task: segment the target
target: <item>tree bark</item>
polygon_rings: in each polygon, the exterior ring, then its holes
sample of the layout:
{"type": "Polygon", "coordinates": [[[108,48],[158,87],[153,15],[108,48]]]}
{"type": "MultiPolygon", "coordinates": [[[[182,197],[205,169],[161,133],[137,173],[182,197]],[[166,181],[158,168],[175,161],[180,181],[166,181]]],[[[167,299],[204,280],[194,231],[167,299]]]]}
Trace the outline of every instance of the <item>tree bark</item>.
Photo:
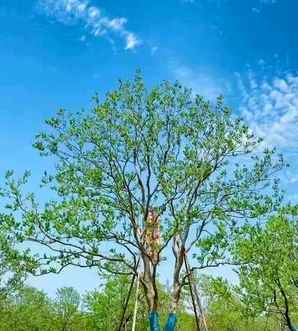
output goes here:
{"type": "Polygon", "coordinates": [[[143,286],[149,310],[150,311],[157,311],[158,309],[158,293],[156,285],[156,276],[155,274],[156,266],[152,266],[152,264],[149,258],[146,254],[142,253],[143,269],[143,274],[140,279],[143,286]]]}
{"type": "Polygon", "coordinates": [[[175,259],[174,273],[173,278],[173,283],[172,300],[170,308],[170,313],[176,314],[180,298],[182,286],[180,276],[183,265],[184,259],[185,249],[179,236],[175,236],[173,240],[173,244],[172,248],[175,259]]]}

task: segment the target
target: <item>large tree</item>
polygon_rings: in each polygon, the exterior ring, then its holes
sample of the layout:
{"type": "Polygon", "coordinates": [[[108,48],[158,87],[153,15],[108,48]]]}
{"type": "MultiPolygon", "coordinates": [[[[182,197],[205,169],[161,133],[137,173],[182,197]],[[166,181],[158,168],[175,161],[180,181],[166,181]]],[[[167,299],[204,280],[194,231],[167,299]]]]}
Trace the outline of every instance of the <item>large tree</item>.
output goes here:
{"type": "Polygon", "coordinates": [[[273,216],[263,225],[252,226],[248,224],[239,231],[236,236],[234,253],[236,257],[242,264],[239,270],[240,282],[238,291],[241,295],[242,299],[251,315],[260,315],[262,314],[280,316],[283,322],[290,331],[296,331],[295,324],[298,324],[297,308],[298,302],[298,219],[297,220],[298,211],[297,207],[288,207],[283,209],[273,216]]]}
{"type": "Polygon", "coordinates": [[[251,308],[251,305],[248,305],[246,300],[242,300],[243,298],[238,292],[238,287],[236,291],[235,285],[230,284],[225,280],[221,278],[215,278],[208,276],[200,277],[199,284],[205,300],[207,320],[208,320],[208,329],[216,331],[248,331],[280,331],[279,318],[276,314],[268,315],[257,313],[259,314],[251,314],[248,308],[251,308]]]}
{"type": "Polygon", "coordinates": [[[45,173],[42,183],[53,191],[53,198],[44,204],[40,203],[34,194],[27,194],[24,188],[28,175],[18,181],[8,172],[6,187],[2,191],[10,200],[9,210],[2,218],[9,239],[15,238],[30,249],[25,254],[36,259],[35,273],[59,272],[69,265],[87,268],[95,267],[101,272],[132,275],[139,274],[151,316],[152,327],[158,329],[158,316],[159,296],[157,282],[159,266],[172,253],[173,268],[169,267],[169,276],[172,280],[172,295],[169,325],[175,325],[175,315],[181,294],[181,290],[187,279],[184,268],[184,255],[190,256],[194,270],[234,262],[229,260],[226,251],[229,244],[230,230],[238,220],[256,218],[274,209],[280,198],[278,193],[272,194],[272,187],[276,193],[276,183],[272,181],[274,175],[283,165],[283,160],[267,149],[262,154],[258,148],[259,141],[242,121],[233,115],[220,97],[214,105],[178,83],[165,82],[148,90],[139,72],[133,81],[120,81],[118,88],[107,94],[102,101],[96,95],[92,110],[72,113],[61,109],[56,116],[46,121],[50,128],[37,135],[34,146],[42,155],[50,158],[56,164],[53,173],[45,173]]]}

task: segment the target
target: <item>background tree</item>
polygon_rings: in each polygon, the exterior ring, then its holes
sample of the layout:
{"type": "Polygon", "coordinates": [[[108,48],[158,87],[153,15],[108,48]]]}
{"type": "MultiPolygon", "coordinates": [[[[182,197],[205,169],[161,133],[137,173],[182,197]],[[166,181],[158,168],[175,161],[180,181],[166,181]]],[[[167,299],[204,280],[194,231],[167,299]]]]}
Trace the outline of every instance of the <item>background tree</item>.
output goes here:
{"type": "MultiPolygon", "coordinates": [[[[118,330],[128,293],[131,281],[129,277],[125,275],[110,275],[105,278],[104,283],[100,289],[88,292],[85,296],[85,307],[87,311],[89,324],[93,330],[106,330],[109,328],[113,330],[118,330]]],[[[179,321],[177,327],[177,331],[186,329],[190,331],[196,330],[193,315],[187,310],[187,297],[185,304],[180,306],[178,311],[179,321]]],[[[140,292],[138,308],[138,314],[136,330],[141,331],[148,331],[147,319],[148,313],[146,305],[146,301],[143,293],[140,292]]],[[[171,297],[167,290],[160,283],[158,285],[160,296],[160,309],[159,309],[161,321],[165,322],[167,317],[169,304],[171,300],[171,297]]],[[[127,311],[125,315],[123,326],[123,330],[131,330],[132,324],[132,318],[135,301],[135,288],[134,286],[128,305],[127,311]]]]}
{"type": "Polygon", "coordinates": [[[200,281],[200,285],[201,291],[205,299],[206,310],[207,312],[208,328],[212,331],[218,330],[227,331],[248,331],[246,330],[255,331],[280,331],[279,320],[276,316],[273,315],[267,316],[263,314],[253,314],[249,313],[246,303],[235,289],[235,287],[222,278],[202,277],[200,281]]]}
{"type": "Polygon", "coordinates": [[[30,260],[26,259],[26,254],[21,253],[16,250],[12,241],[7,240],[7,237],[0,232],[0,299],[5,301],[5,297],[21,288],[22,288],[27,272],[30,267],[30,260]]]}
{"type": "Polygon", "coordinates": [[[31,331],[40,331],[44,330],[49,331],[55,330],[53,322],[55,316],[49,299],[43,292],[31,287],[22,288],[10,297],[10,301],[6,311],[6,315],[2,316],[1,321],[1,326],[5,325],[6,329],[2,327],[2,330],[31,331]]]}
{"type": "MultiPolygon", "coordinates": [[[[245,331],[249,330],[256,331],[274,331],[287,330],[281,326],[279,314],[272,310],[269,315],[257,312],[252,313],[251,309],[232,285],[220,279],[207,277],[200,277],[200,290],[205,300],[206,315],[208,322],[208,331],[245,331]]],[[[1,299],[2,310],[0,316],[0,330],[28,331],[37,330],[61,331],[61,321],[62,315],[57,314],[57,300],[48,298],[46,294],[36,289],[24,287],[24,288],[1,299]]],[[[127,285],[128,281],[123,281],[123,276],[110,277],[106,284],[100,289],[86,293],[85,308],[81,305],[72,324],[68,324],[68,330],[79,331],[104,331],[107,327],[113,330],[117,330],[118,324],[113,316],[119,317],[122,306],[121,297],[118,291],[114,291],[111,285],[115,284],[118,290],[121,282],[127,285]]],[[[195,331],[196,327],[193,316],[185,306],[179,308],[177,330],[182,331],[186,330],[195,331]]],[[[147,313],[144,305],[145,299],[141,297],[139,309],[137,330],[148,330],[147,323],[147,313]]],[[[171,295],[161,287],[162,298],[161,309],[161,320],[166,320],[167,308],[171,295]]],[[[298,314],[297,306],[291,308],[291,314],[294,316],[298,314]]],[[[133,305],[131,301],[128,314],[131,314],[133,305]]],[[[127,331],[131,328],[131,323],[127,325],[127,331]]],[[[187,298],[183,298],[183,302],[187,304],[187,298]]]]}
{"type": "Polygon", "coordinates": [[[73,309],[60,308],[66,306],[73,305],[69,299],[73,295],[66,294],[65,288],[59,290],[59,308],[57,311],[57,299],[55,300],[50,298],[43,292],[34,288],[25,286],[12,293],[11,291],[5,298],[1,298],[0,330],[3,331],[11,330],[18,331],[59,331],[63,330],[70,331],[89,331],[98,330],[88,326],[88,315],[82,309],[78,310],[74,313],[66,314],[65,310],[73,312],[73,309]],[[64,323],[66,319],[68,323],[64,323]]]}
{"type": "MultiPolygon", "coordinates": [[[[93,329],[102,330],[110,328],[116,331],[119,327],[124,310],[125,304],[127,299],[131,281],[131,280],[127,275],[111,276],[111,275],[106,278],[104,283],[100,290],[89,291],[85,297],[85,303],[93,329]]],[[[146,321],[147,317],[147,311],[145,307],[144,297],[138,297],[139,305],[137,330],[144,331],[142,330],[147,330],[147,325],[146,321]]],[[[124,318],[123,325],[123,330],[127,330],[131,329],[133,309],[134,309],[135,297],[135,286],[133,289],[124,318]]]]}
{"type": "Polygon", "coordinates": [[[75,330],[76,326],[78,323],[78,319],[80,318],[79,314],[79,310],[81,301],[80,299],[80,295],[74,288],[70,287],[64,287],[57,290],[55,302],[55,309],[57,313],[58,317],[57,322],[61,331],[70,331],[75,330]]]}
{"type": "Polygon", "coordinates": [[[109,93],[102,102],[95,96],[92,111],[73,114],[62,110],[53,118],[46,121],[50,129],[38,135],[34,145],[42,156],[49,156],[55,163],[54,174],[45,173],[43,181],[58,197],[42,205],[33,194],[26,194],[23,187],[27,180],[27,173],[22,180],[17,181],[8,172],[6,186],[1,193],[10,199],[9,210],[2,218],[2,231],[6,231],[8,238],[16,238],[23,243],[33,242],[44,248],[45,254],[35,255],[27,251],[28,256],[36,258],[36,273],[58,272],[70,265],[85,268],[94,267],[115,274],[131,275],[140,272],[142,285],[148,307],[156,319],[159,305],[158,270],[161,260],[167,258],[166,247],[171,246],[174,259],[172,278],[172,295],[170,311],[174,322],[185,278],[183,259],[186,253],[193,258],[194,268],[199,269],[234,262],[227,259],[226,253],[229,242],[230,231],[238,219],[255,218],[274,209],[280,198],[278,194],[272,195],[270,188],[272,175],[283,166],[283,158],[274,158],[274,152],[267,150],[262,154],[253,154],[259,142],[241,120],[234,117],[219,97],[215,106],[180,85],[167,82],[147,90],[139,73],[133,81],[120,81],[118,89],[109,93]]]}
{"type": "Polygon", "coordinates": [[[258,315],[262,314],[273,315],[280,315],[288,329],[292,331],[296,330],[294,326],[298,324],[298,317],[296,308],[298,304],[298,245],[297,247],[298,238],[297,207],[288,207],[282,209],[279,213],[270,218],[265,224],[258,224],[257,226],[249,225],[243,226],[237,235],[237,239],[235,243],[235,256],[242,261],[242,265],[239,271],[240,280],[239,291],[251,315],[258,315]]]}

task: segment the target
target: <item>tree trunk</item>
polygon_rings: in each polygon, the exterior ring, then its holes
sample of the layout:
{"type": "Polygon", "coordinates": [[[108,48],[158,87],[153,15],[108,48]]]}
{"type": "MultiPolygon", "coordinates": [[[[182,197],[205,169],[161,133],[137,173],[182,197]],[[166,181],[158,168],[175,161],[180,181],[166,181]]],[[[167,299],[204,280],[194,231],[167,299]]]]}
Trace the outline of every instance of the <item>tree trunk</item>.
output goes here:
{"type": "Polygon", "coordinates": [[[142,259],[144,268],[143,273],[140,280],[144,289],[146,300],[148,305],[149,311],[157,311],[158,309],[158,293],[156,285],[156,276],[155,269],[156,271],[156,266],[152,266],[152,264],[149,258],[149,257],[144,254],[142,254],[142,259]]]}
{"type": "MultiPolygon", "coordinates": [[[[156,284],[156,274],[157,266],[159,259],[154,261],[147,255],[145,249],[142,255],[143,267],[143,273],[141,277],[141,282],[144,289],[145,295],[147,302],[149,310],[149,315],[150,331],[161,331],[158,312],[158,307],[159,303],[158,298],[158,290],[156,284]]],[[[177,319],[176,314],[178,306],[180,299],[182,286],[181,281],[181,273],[184,263],[184,259],[185,249],[180,237],[176,236],[173,240],[173,245],[172,247],[175,258],[175,265],[173,279],[173,289],[171,294],[172,298],[170,307],[170,311],[166,325],[164,331],[174,331],[176,326],[177,319]]]]}
{"type": "MultiPolygon", "coordinates": [[[[158,306],[159,302],[158,291],[156,284],[156,270],[157,264],[152,263],[147,255],[143,255],[142,258],[144,266],[144,271],[141,280],[144,290],[149,310],[149,319],[150,331],[161,331],[159,316],[158,311],[158,306]]],[[[173,304],[171,309],[164,331],[174,331],[176,326],[176,308],[179,301],[181,289],[179,285],[176,291],[173,291],[173,299],[173,303],[175,300],[175,304],[173,304]]]]}
{"type": "Polygon", "coordinates": [[[179,236],[175,236],[173,240],[173,244],[172,248],[175,259],[174,273],[173,278],[173,283],[172,300],[170,309],[170,313],[176,314],[180,298],[182,286],[180,276],[184,261],[185,248],[184,247],[179,236]]]}

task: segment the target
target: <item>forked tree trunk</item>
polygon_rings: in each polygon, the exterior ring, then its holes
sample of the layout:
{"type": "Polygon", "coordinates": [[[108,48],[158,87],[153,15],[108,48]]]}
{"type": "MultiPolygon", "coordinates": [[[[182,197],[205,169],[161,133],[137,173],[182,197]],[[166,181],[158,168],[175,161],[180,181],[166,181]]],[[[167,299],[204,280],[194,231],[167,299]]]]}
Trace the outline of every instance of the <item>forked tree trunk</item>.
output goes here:
{"type": "MultiPolygon", "coordinates": [[[[145,254],[142,258],[144,265],[144,270],[141,281],[144,289],[145,295],[149,309],[149,319],[150,331],[161,331],[158,309],[159,302],[158,301],[158,290],[156,284],[156,265],[152,264],[149,258],[145,254]]],[[[181,289],[176,286],[176,292],[174,289],[172,296],[174,298],[170,308],[170,313],[164,329],[166,331],[174,331],[176,324],[176,309],[179,301],[181,289]]]]}
{"type": "Polygon", "coordinates": [[[158,307],[158,294],[156,286],[156,280],[152,272],[152,267],[150,259],[144,254],[142,255],[143,267],[144,267],[143,274],[141,278],[141,282],[143,286],[149,310],[152,311],[157,311],[158,307]]]}

